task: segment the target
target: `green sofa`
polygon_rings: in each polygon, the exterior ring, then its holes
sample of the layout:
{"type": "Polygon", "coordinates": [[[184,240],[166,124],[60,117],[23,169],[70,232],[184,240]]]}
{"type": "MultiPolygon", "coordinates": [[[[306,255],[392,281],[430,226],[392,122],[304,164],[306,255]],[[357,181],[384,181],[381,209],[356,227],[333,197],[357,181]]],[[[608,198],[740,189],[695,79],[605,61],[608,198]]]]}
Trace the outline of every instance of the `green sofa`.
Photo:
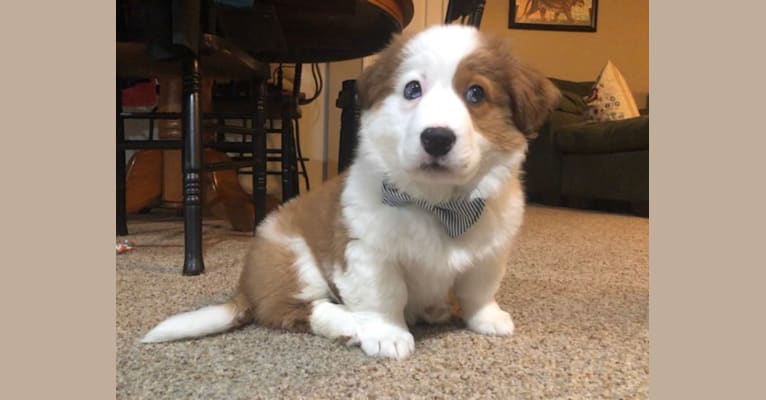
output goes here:
{"type": "Polygon", "coordinates": [[[590,93],[593,82],[575,82],[550,79],[562,92],[561,103],[540,131],[537,138],[531,140],[525,167],[525,186],[529,201],[558,206],[605,209],[611,211],[626,211],[648,217],[649,183],[649,115],[617,121],[597,122],[587,120],[585,111],[587,107],[582,98],[590,93]]]}

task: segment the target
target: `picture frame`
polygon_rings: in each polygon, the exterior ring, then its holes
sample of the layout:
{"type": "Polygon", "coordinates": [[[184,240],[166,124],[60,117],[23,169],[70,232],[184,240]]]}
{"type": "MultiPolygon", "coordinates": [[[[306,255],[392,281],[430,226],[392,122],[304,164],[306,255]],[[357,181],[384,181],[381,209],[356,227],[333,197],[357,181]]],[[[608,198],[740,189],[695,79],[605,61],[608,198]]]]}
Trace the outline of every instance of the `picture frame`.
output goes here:
{"type": "Polygon", "coordinates": [[[508,29],[548,30],[559,31],[596,32],[597,22],[598,0],[509,0],[509,10],[508,29]]]}

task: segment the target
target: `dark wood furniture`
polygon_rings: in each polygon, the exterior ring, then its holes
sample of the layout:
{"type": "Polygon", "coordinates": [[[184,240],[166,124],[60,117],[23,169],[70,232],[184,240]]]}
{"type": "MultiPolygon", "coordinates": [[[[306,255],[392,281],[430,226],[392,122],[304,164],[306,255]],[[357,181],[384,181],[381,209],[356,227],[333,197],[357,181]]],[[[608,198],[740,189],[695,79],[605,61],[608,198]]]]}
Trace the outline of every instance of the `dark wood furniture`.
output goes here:
{"type": "MultiPolygon", "coordinates": [[[[208,77],[238,77],[254,80],[260,87],[268,76],[268,65],[258,61],[235,45],[218,36],[200,31],[201,3],[192,1],[175,1],[171,4],[156,2],[142,2],[142,8],[132,8],[132,12],[143,12],[145,16],[132,19],[130,23],[142,22],[139,29],[118,31],[117,58],[117,235],[127,234],[125,202],[125,149],[182,149],[183,205],[185,242],[184,275],[197,275],[204,271],[202,252],[202,192],[201,177],[203,172],[202,147],[202,119],[200,103],[200,88],[202,72],[208,77]],[[120,91],[122,78],[155,76],[183,76],[182,113],[126,113],[122,111],[120,91]],[[182,122],[182,140],[140,141],[125,141],[123,120],[135,118],[180,118],[182,122]],[[163,32],[167,23],[172,23],[173,32],[163,32]]],[[[248,163],[258,172],[253,175],[254,184],[253,197],[257,216],[265,214],[265,137],[261,132],[252,143],[253,159],[248,163]]],[[[254,118],[253,128],[262,127],[262,106],[257,108],[247,117],[254,118]]],[[[208,170],[239,167],[231,163],[218,163],[208,166],[208,170]]]]}
{"type": "MultiPolygon", "coordinates": [[[[146,148],[181,147],[183,154],[184,265],[182,270],[184,275],[197,275],[204,271],[202,248],[201,173],[205,170],[246,166],[253,166],[253,197],[257,216],[262,216],[266,206],[266,160],[264,122],[263,84],[268,68],[264,62],[296,63],[299,80],[301,63],[337,61],[370,55],[384,47],[393,33],[401,31],[411,20],[413,8],[411,0],[272,0],[268,1],[202,0],[175,0],[171,2],[143,0],[118,0],[117,31],[117,160],[116,165],[117,205],[117,235],[127,234],[125,206],[125,148],[146,148]],[[255,87],[255,107],[249,115],[253,120],[252,160],[204,167],[202,157],[202,114],[200,106],[200,83],[202,74],[253,80],[255,87]],[[181,143],[155,143],[126,142],[122,123],[123,118],[145,118],[149,116],[123,113],[121,109],[120,77],[150,77],[160,73],[180,74],[183,78],[182,112],[178,115],[159,115],[160,119],[181,117],[183,137],[181,143]]],[[[292,135],[282,134],[282,149],[292,148],[292,135]]],[[[296,183],[283,180],[283,188],[294,188],[296,183]]],[[[289,154],[283,154],[283,162],[292,165],[289,154]]],[[[292,120],[288,118],[286,132],[292,120]]]]}
{"type": "Polygon", "coordinates": [[[483,14],[485,4],[485,0],[452,0],[448,2],[448,6],[445,17],[445,25],[457,20],[462,24],[473,26],[479,28],[483,14]]]}
{"type": "MultiPolygon", "coordinates": [[[[228,7],[221,5],[215,11],[221,36],[241,46],[257,59],[266,62],[301,63],[330,62],[364,57],[381,50],[389,41],[393,33],[401,31],[412,19],[413,5],[411,0],[272,0],[268,1],[255,1],[252,7],[228,7]]],[[[239,1],[232,1],[228,3],[242,3],[239,1]]]]}

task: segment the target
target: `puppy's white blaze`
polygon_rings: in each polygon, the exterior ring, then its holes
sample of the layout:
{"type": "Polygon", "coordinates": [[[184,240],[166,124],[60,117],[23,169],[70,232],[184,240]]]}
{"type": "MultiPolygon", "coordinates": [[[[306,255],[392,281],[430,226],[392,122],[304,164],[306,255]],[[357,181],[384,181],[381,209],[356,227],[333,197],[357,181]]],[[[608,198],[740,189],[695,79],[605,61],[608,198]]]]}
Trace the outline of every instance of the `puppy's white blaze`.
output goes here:
{"type": "MultiPolygon", "coordinates": [[[[474,29],[467,27],[450,26],[431,29],[423,32],[414,38],[406,47],[404,51],[407,56],[402,66],[402,74],[398,84],[402,87],[408,81],[414,79],[421,81],[423,92],[422,98],[418,99],[418,105],[411,110],[409,120],[404,128],[398,130],[398,135],[403,135],[398,141],[398,163],[408,170],[417,168],[430,158],[420,147],[420,133],[425,129],[432,127],[448,127],[457,135],[457,141],[453,149],[444,160],[459,176],[467,176],[473,172],[471,167],[478,161],[471,134],[472,128],[471,119],[462,100],[462,94],[455,93],[452,80],[461,61],[478,47],[479,41],[478,33],[474,29]]],[[[395,113],[397,108],[411,109],[413,103],[394,96],[400,106],[391,111],[395,113]]],[[[403,119],[395,117],[388,120],[403,119]]]]}
{"type": "MultiPolygon", "coordinates": [[[[471,128],[471,118],[461,99],[455,92],[451,86],[439,85],[426,93],[415,112],[415,119],[413,123],[418,131],[430,127],[449,127],[458,134],[462,133],[471,128]]],[[[420,138],[417,135],[418,143],[420,138]]]]}
{"type": "Polygon", "coordinates": [[[156,343],[204,336],[225,331],[232,327],[236,316],[234,310],[227,306],[223,305],[214,305],[205,307],[195,311],[187,312],[175,315],[163,321],[145,335],[141,342],[146,343],[156,343]]]}
{"type": "Polygon", "coordinates": [[[444,162],[455,170],[460,175],[470,175],[474,172],[472,168],[466,168],[477,164],[479,152],[473,139],[471,118],[463,102],[451,86],[451,80],[427,91],[416,108],[413,112],[409,128],[410,133],[403,138],[402,144],[399,148],[400,152],[399,157],[403,166],[408,169],[416,169],[430,158],[422,148],[420,134],[423,130],[433,127],[445,127],[450,129],[455,133],[457,140],[452,150],[444,157],[444,162]]]}
{"type": "Polygon", "coordinates": [[[476,49],[480,41],[478,30],[467,26],[448,25],[430,28],[416,35],[406,46],[404,50],[404,72],[410,64],[417,68],[432,67],[438,69],[425,69],[431,73],[436,73],[442,75],[447,75],[451,78],[461,60],[476,49]]]}

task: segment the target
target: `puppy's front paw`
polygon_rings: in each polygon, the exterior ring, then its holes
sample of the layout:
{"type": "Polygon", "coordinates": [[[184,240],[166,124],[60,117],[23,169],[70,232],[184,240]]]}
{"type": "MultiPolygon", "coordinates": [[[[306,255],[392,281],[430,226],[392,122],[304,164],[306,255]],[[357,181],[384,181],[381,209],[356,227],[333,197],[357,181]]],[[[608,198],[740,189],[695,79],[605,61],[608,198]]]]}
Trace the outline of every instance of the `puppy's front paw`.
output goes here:
{"type": "Polygon", "coordinates": [[[480,334],[502,336],[511,336],[514,330],[514,325],[512,320],[510,314],[502,310],[496,303],[492,303],[485,306],[480,309],[470,317],[466,319],[466,323],[469,329],[480,334]]]}
{"type": "Polygon", "coordinates": [[[362,350],[368,355],[376,357],[403,359],[410,355],[414,350],[414,338],[408,330],[399,326],[383,322],[372,322],[364,325],[359,333],[359,340],[362,350]]]}

